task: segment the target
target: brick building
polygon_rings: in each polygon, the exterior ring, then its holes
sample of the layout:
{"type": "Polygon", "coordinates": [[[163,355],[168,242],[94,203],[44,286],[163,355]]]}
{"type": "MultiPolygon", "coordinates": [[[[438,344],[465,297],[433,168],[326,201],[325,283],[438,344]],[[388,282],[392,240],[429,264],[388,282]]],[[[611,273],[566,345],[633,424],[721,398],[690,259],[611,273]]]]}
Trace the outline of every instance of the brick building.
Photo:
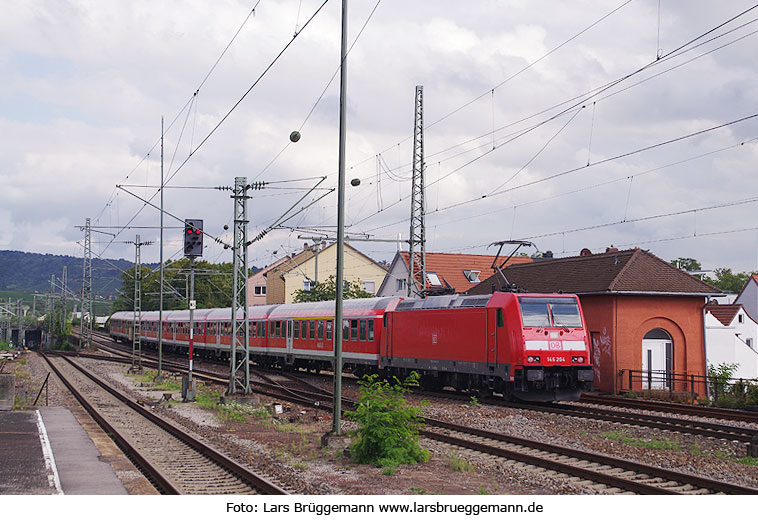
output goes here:
{"type": "MultiPolygon", "coordinates": [[[[508,281],[529,292],[561,292],[578,294],[592,341],[595,389],[613,393],[629,389],[630,370],[634,378],[633,389],[668,388],[667,376],[675,374],[706,375],[704,342],[704,307],[709,296],[723,293],[644,250],[633,249],[594,255],[549,259],[529,264],[506,267],[503,272],[508,281]],[[654,376],[651,382],[641,376],[654,376]]],[[[487,294],[505,287],[502,277],[496,274],[470,290],[468,294],[487,294]]],[[[684,383],[676,388],[684,390],[684,383]]]]}

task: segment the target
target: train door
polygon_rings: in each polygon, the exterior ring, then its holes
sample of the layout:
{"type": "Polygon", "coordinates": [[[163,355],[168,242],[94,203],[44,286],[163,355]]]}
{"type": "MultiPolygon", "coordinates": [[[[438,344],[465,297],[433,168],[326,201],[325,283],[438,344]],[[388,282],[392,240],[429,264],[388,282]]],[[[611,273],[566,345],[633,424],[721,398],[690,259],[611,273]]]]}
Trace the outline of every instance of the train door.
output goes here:
{"type": "Polygon", "coordinates": [[[287,354],[292,354],[293,348],[293,320],[289,319],[291,320],[286,320],[286,349],[287,354]]]}
{"type": "Polygon", "coordinates": [[[385,357],[389,358],[393,358],[393,342],[394,330],[392,326],[393,325],[394,313],[385,313],[386,324],[384,326],[384,338],[385,342],[384,353],[385,357]]]}
{"type": "Polygon", "coordinates": [[[486,311],[486,327],[487,338],[486,342],[487,348],[487,356],[486,360],[488,365],[493,365],[498,362],[497,355],[497,338],[498,328],[503,326],[503,313],[502,309],[496,309],[488,308],[486,311]]]}

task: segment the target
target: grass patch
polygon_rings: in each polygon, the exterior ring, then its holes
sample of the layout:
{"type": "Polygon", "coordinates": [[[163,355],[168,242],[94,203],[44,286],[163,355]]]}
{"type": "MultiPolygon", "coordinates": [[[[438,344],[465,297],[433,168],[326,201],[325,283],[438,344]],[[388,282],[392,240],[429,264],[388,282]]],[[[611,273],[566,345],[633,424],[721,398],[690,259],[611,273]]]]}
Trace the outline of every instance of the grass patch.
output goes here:
{"type": "Polygon", "coordinates": [[[476,470],[475,465],[458,456],[451,453],[446,456],[446,463],[447,467],[456,472],[472,472],[476,470]]]}
{"type": "Polygon", "coordinates": [[[622,431],[615,430],[600,434],[602,438],[620,442],[634,447],[661,450],[680,450],[679,442],[666,438],[662,440],[650,439],[651,440],[633,438],[629,436],[622,431]]]}
{"type": "Polygon", "coordinates": [[[739,463],[744,465],[753,466],[758,466],[758,458],[749,457],[746,457],[735,460],[739,463]]]}
{"type": "Polygon", "coordinates": [[[295,423],[284,423],[275,425],[275,430],[286,433],[291,433],[304,435],[310,433],[310,430],[303,426],[299,425],[295,423]]]}
{"type": "Polygon", "coordinates": [[[247,416],[252,416],[260,418],[266,418],[270,416],[263,408],[259,407],[231,401],[220,402],[222,394],[201,384],[199,384],[195,399],[198,407],[209,410],[215,411],[218,419],[222,422],[235,422],[242,423],[247,421],[247,416]]]}

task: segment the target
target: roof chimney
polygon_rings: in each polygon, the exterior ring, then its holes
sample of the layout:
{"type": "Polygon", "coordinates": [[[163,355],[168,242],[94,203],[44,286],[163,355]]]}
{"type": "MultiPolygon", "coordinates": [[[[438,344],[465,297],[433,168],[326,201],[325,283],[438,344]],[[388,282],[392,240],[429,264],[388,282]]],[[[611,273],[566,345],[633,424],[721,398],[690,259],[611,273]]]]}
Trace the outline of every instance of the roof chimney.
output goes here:
{"type": "Polygon", "coordinates": [[[608,253],[618,252],[619,250],[620,249],[616,248],[611,244],[611,246],[607,248],[605,252],[608,253]]]}
{"type": "Polygon", "coordinates": [[[308,250],[308,244],[309,243],[305,242],[303,248],[303,250],[308,250]]]}

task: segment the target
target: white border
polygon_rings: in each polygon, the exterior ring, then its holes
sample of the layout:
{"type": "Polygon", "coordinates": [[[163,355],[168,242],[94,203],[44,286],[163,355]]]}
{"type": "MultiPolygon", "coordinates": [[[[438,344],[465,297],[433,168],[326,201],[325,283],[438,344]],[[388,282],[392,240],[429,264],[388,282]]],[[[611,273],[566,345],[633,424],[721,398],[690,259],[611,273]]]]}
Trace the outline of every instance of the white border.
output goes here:
{"type": "Polygon", "coordinates": [[[61,485],[55,461],[52,450],[43,420],[40,411],[37,409],[37,426],[46,467],[48,471],[48,481],[50,486],[55,488],[58,495],[64,495],[61,485]]]}

